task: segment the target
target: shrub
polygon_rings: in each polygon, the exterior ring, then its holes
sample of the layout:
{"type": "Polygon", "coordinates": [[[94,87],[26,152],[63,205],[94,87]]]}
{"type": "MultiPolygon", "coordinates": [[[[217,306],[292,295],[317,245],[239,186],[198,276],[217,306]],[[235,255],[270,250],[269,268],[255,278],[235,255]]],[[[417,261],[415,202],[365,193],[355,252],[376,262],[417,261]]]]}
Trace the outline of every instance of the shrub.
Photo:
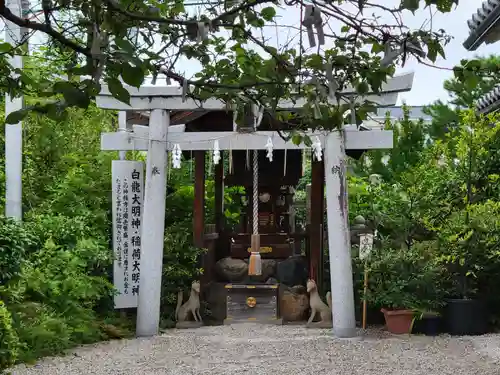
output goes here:
{"type": "Polygon", "coordinates": [[[441,277],[443,270],[440,266],[424,255],[427,250],[427,246],[416,246],[409,250],[401,250],[385,249],[375,253],[373,258],[370,262],[370,279],[367,300],[379,308],[402,309],[437,310],[442,306],[446,290],[441,277]]]}
{"type": "Polygon", "coordinates": [[[29,249],[34,243],[34,239],[22,224],[10,219],[4,217],[0,217],[0,284],[5,284],[11,279],[19,274],[22,263],[29,249]]]}
{"type": "Polygon", "coordinates": [[[162,305],[164,309],[164,316],[171,319],[177,299],[177,293],[180,287],[187,291],[190,287],[193,280],[198,279],[203,271],[200,267],[199,259],[204,250],[193,246],[191,231],[186,231],[186,222],[180,222],[176,225],[172,225],[165,230],[164,255],[162,305]]]}
{"type": "Polygon", "coordinates": [[[27,301],[22,303],[16,304],[11,307],[13,321],[13,325],[17,332],[19,339],[22,344],[22,349],[19,354],[19,362],[30,362],[40,357],[62,353],[63,351],[71,346],[71,330],[63,316],[59,316],[52,308],[40,303],[27,301]]]}
{"type": "Polygon", "coordinates": [[[88,274],[88,266],[96,260],[91,260],[93,254],[99,257],[99,249],[89,245],[90,241],[80,240],[70,252],[52,241],[48,240],[43,247],[33,254],[23,263],[20,276],[11,280],[7,285],[0,287],[0,294],[9,304],[14,327],[22,345],[22,351],[18,359],[28,361],[44,356],[59,353],[63,350],[75,345],[93,342],[102,338],[98,317],[95,311],[97,303],[104,297],[110,298],[113,287],[105,278],[88,274]]]}
{"type": "Polygon", "coordinates": [[[4,370],[12,366],[15,362],[17,358],[19,349],[19,340],[12,326],[12,320],[10,312],[7,309],[3,301],[0,301],[0,373],[4,370]]]}
{"type": "Polygon", "coordinates": [[[441,226],[439,236],[439,245],[438,260],[445,264],[455,283],[454,297],[468,298],[475,297],[480,290],[480,282],[484,281],[483,272],[487,270],[494,271],[486,277],[488,279],[500,270],[500,246],[498,240],[498,234],[500,230],[500,204],[492,199],[487,201],[469,205],[465,210],[455,212],[451,215],[448,221],[441,226]]]}

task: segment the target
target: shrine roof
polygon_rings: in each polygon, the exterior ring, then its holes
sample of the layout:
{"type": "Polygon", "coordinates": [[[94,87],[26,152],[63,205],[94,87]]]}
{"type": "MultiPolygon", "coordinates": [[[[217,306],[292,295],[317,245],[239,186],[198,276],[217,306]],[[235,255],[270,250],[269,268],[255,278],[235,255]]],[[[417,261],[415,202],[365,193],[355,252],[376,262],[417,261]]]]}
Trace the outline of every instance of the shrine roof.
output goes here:
{"type": "Polygon", "coordinates": [[[497,111],[500,107],[500,84],[499,84],[489,92],[481,97],[476,104],[476,111],[481,114],[486,114],[491,113],[497,111]]]}
{"type": "Polygon", "coordinates": [[[472,51],[476,50],[482,43],[490,44],[496,42],[500,37],[500,0],[485,0],[480,8],[472,16],[467,22],[469,29],[469,35],[463,44],[463,45],[467,50],[472,51]]]}

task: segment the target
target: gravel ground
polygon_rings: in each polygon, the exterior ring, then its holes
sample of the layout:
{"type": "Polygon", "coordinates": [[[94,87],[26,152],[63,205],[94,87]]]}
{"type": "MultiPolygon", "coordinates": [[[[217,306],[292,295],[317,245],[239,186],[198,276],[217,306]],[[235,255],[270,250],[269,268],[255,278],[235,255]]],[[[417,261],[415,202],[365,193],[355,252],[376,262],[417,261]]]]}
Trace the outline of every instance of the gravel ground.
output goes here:
{"type": "Polygon", "coordinates": [[[172,330],[156,338],[116,341],[88,346],[71,351],[66,357],[46,359],[31,367],[19,366],[12,370],[12,374],[19,375],[97,374],[144,375],[164,374],[175,375],[205,374],[210,375],[318,375],[322,374],[335,375],[424,375],[461,375],[500,375],[499,336],[490,335],[479,338],[452,338],[445,336],[434,338],[422,336],[395,336],[376,330],[369,330],[360,340],[339,340],[332,337],[328,330],[312,329],[296,326],[270,326],[251,324],[239,324],[231,326],[206,327],[188,330],[172,330]],[[483,348],[496,346],[498,356],[483,348]]]}

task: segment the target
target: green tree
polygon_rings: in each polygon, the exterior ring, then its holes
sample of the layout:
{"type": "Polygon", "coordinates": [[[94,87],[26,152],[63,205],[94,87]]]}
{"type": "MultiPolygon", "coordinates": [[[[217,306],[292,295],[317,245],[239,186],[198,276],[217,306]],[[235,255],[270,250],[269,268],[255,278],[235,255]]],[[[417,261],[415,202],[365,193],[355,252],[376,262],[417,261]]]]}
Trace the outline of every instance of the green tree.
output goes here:
{"type": "Polygon", "coordinates": [[[500,57],[495,55],[491,55],[487,57],[479,57],[469,60],[465,59],[461,61],[460,65],[453,68],[454,76],[444,82],[444,89],[449,93],[449,99],[447,103],[439,100],[428,106],[425,111],[432,116],[432,122],[428,130],[429,135],[431,139],[443,139],[446,133],[451,132],[459,127],[461,112],[463,110],[472,107],[478,99],[493,89],[500,81],[500,57]]]}
{"type": "MultiPolygon", "coordinates": [[[[37,110],[57,119],[69,105],[88,108],[93,97],[100,91],[101,83],[106,83],[113,96],[128,104],[130,96],[121,82],[139,88],[147,75],[164,74],[184,87],[187,94],[200,98],[215,96],[237,106],[238,111],[250,100],[269,108],[271,114],[280,99],[295,100],[299,95],[307,100],[301,128],[336,128],[342,125],[349,105],[342,101],[333,107],[327,103],[329,88],[341,98],[340,89],[352,86],[361,95],[380,89],[384,81],[395,72],[395,66],[417,55],[421,60],[435,61],[438,55],[444,56],[443,46],[451,39],[443,30],[433,31],[430,24],[416,30],[396,24],[381,24],[375,19],[367,19],[363,14],[382,13],[399,18],[406,9],[413,12],[421,7],[430,7],[441,12],[449,12],[459,0],[419,0],[405,1],[393,8],[364,1],[357,1],[358,12],[352,12],[351,5],[339,0],[326,4],[315,4],[315,13],[321,12],[323,19],[333,16],[343,24],[340,34],[325,33],[325,50],[305,43],[297,48],[291,46],[291,41],[272,42],[262,34],[264,28],[276,24],[280,8],[300,6],[306,15],[309,10],[305,2],[279,4],[270,0],[210,3],[202,16],[194,16],[188,2],[180,1],[162,2],[143,0],[56,0],[42,3],[43,15],[29,22],[15,15],[5,6],[0,8],[2,18],[45,36],[51,53],[45,64],[61,67],[57,74],[39,76],[26,70],[18,72],[20,79],[9,79],[12,69],[6,57],[22,50],[6,43],[0,44],[0,87],[14,94],[24,93],[38,98],[31,107],[10,116],[8,122],[16,122],[30,110],[37,110]],[[201,68],[192,78],[181,75],[177,61],[181,57],[200,62],[201,68]],[[382,53],[390,48],[400,51],[399,57],[386,63],[381,60],[382,53]],[[132,30],[138,30],[134,37],[132,30]]],[[[373,106],[365,101],[356,112],[359,122],[373,106]]],[[[290,115],[286,114],[276,119],[277,129],[291,121],[290,115]]],[[[300,40],[307,40],[304,26],[300,40]]],[[[316,35],[316,44],[323,44],[316,35]]]]}
{"type": "Polygon", "coordinates": [[[368,176],[371,174],[377,174],[383,177],[386,182],[396,182],[400,180],[401,175],[419,163],[421,159],[422,153],[425,149],[427,144],[427,126],[423,120],[410,120],[410,111],[411,107],[403,105],[403,116],[400,120],[393,121],[386,117],[385,126],[385,130],[392,130],[394,139],[393,148],[389,150],[373,150],[366,152],[364,156],[358,161],[353,163],[355,173],[361,176],[368,176]]]}

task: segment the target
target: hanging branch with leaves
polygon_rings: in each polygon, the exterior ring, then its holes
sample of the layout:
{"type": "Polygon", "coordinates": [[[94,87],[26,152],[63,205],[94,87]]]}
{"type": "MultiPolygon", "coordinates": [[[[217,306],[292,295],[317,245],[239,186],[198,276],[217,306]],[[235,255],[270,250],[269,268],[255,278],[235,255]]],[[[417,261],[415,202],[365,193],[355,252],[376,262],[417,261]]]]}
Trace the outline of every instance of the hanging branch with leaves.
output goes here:
{"type": "MultiPolygon", "coordinates": [[[[393,8],[363,0],[348,1],[292,0],[282,2],[266,0],[225,0],[200,2],[204,15],[196,16],[188,2],[180,0],[157,1],[149,0],[44,0],[41,10],[33,10],[37,16],[28,18],[15,16],[2,0],[0,4],[0,17],[46,38],[46,45],[55,50],[55,58],[66,61],[61,76],[36,80],[26,71],[21,72],[18,79],[6,78],[12,70],[6,57],[20,52],[18,47],[0,43],[0,68],[2,75],[0,86],[6,91],[42,98],[35,105],[10,115],[7,122],[17,122],[30,110],[36,110],[57,118],[69,106],[87,107],[105,83],[114,97],[126,103],[131,99],[123,84],[139,88],[148,76],[163,75],[186,89],[188,95],[201,99],[215,97],[237,105],[250,101],[264,108],[281,123],[290,120],[273,113],[279,101],[305,98],[307,103],[301,115],[309,128],[329,129],[341,126],[349,106],[341,91],[351,86],[361,96],[379,92],[383,83],[394,74],[396,65],[407,61],[412,57],[433,62],[438,55],[444,56],[443,47],[450,39],[444,30],[433,30],[429,21],[428,27],[412,30],[403,24],[401,13],[405,10],[415,11],[421,6],[430,7],[442,12],[449,12],[458,0],[403,0],[399,7],[393,8]],[[298,46],[293,35],[286,41],[270,40],[263,32],[270,27],[297,32],[302,45],[298,46]],[[302,18],[292,22],[301,26],[280,25],[279,12],[299,10],[302,18]],[[196,61],[201,66],[193,77],[187,77],[180,69],[180,58],[196,61]],[[384,25],[376,14],[395,20],[384,25]],[[131,29],[139,31],[137,41],[129,37],[131,29]],[[334,24],[342,25],[340,33],[331,31],[334,24]],[[332,98],[337,99],[337,105],[331,105],[332,98]]],[[[371,103],[363,101],[355,111],[360,122],[372,108],[371,103]]]]}

